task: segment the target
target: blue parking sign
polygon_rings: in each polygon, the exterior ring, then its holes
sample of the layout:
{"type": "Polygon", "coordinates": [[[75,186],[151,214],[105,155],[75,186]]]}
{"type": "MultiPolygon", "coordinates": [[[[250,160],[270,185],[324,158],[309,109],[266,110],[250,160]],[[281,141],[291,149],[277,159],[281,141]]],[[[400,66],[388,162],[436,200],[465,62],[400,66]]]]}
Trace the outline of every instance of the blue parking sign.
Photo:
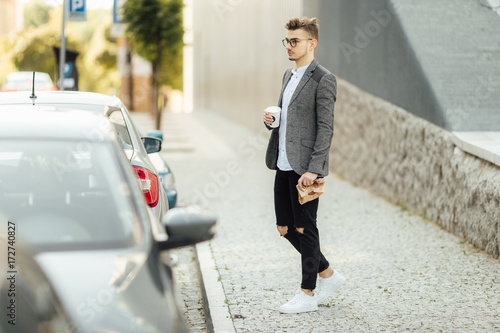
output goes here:
{"type": "Polygon", "coordinates": [[[71,21],[86,21],[86,0],[67,0],[69,1],[69,5],[68,20],[71,21]]]}
{"type": "Polygon", "coordinates": [[[122,7],[125,1],[126,0],[114,0],[113,3],[113,23],[123,23],[123,13],[122,15],[123,10],[122,7]]]}

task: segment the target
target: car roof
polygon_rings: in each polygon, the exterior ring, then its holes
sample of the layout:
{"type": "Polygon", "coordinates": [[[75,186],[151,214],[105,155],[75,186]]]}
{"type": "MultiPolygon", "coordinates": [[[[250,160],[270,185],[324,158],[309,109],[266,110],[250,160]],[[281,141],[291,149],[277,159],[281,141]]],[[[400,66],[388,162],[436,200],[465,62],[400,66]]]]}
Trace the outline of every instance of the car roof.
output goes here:
{"type": "MultiPolygon", "coordinates": [[[[35,100],[35,104],[75,104],[98,105],[103,105],[116,107],[120,107],[123,105],[118,97],[99,93],[74,91],[35,91],[35,95],[38,97],[35,100]]],[[[0,104],[33,104],[32,98],[30,100],[31,92],[4,92],[0,93],[0,104]]]]}
{"type": "Polygon", "coordinates": [[[10,138],[13,139],[58,139],[62,140],[107,141],[114,139],[114,133],[111,126],[106,118],[102,115],[84,111],[68,108],[56,110],[54,107],[45,106],[21,105],[0,105],[0,139],[10,138]]]}

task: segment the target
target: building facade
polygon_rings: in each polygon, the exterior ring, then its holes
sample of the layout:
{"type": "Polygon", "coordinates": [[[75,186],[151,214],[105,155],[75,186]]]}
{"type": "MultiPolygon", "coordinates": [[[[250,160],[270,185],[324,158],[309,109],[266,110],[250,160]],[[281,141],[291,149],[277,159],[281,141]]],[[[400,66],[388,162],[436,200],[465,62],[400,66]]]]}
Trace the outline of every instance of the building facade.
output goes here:
{"type": "Polygon", "coordinates": [[[0,0],[0,36],[6,35],[21,28],[22,26],[22,2],[19,0],[0,0]]]}

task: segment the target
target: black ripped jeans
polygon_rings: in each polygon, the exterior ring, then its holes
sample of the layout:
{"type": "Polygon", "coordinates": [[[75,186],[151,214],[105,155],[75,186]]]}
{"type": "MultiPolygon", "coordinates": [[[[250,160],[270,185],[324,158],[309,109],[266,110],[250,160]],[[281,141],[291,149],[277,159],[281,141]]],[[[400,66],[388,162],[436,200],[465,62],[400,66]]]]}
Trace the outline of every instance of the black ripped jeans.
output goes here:
{"type": "Polygon", "coordinates": [[[278,170],[275,177],[274,192],[274,197],[277,226],[288,226],[288,232],[284,237],[294,246],[301,255],[302,271],[302,276],[301,289],[307,289],[314,290],[316,286],[317,274],[323,271],[329,267],[329,263],[320,251],[319,236],[319,232],[317,226],[317,213],[319,198],[301,205],[298,200],[298,192],[296,188],[300,175],[292,171],[284,171],[278,170]],[[298,232],[295,228],[305,228],[303,233],[298,232]]]}

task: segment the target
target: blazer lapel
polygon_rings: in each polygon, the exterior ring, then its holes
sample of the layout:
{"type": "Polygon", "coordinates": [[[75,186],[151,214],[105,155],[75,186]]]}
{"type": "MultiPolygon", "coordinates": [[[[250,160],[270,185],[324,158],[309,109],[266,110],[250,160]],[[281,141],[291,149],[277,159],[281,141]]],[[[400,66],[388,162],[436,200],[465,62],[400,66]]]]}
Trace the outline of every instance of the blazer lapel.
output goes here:
{"type": "Polygon", "coordinates": [[[308,81],[312,76],[314,71],[319,63],[315,60],[313,60],[307,69],[300,81],[290,101],[290,105],[291,105],[308,81]]]}
{"type": "Polygon", "coordinates": [[[279,99],[278,105],[281,109],[282,105],[282,100],[284,91],[292,75],[292,70],[290,69],[288,69],[286,73],[284,78],[282,87],[279,99]]]}

